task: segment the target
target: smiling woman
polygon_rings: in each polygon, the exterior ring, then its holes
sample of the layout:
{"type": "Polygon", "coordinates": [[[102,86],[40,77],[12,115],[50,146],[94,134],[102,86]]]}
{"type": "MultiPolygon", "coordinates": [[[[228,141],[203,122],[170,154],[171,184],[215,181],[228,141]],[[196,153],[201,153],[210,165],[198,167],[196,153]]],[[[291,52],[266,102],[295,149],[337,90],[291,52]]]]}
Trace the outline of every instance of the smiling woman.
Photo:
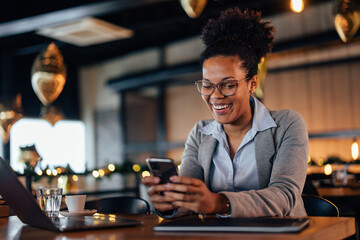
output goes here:
{"type": "Polygon", "coordinates": [[[308,150],[308,136],[305,123],[300,115],[293,110],[270,111],[257,99],[253,96],[258,84],[258,65],[263,57],[271,50],[275,29],[270,23],[262,20],[260,12],[251,11],[235,8],[225,10],[218,19],[210,19],[203,29],[202,39],[206,47],[201,56],[202,70],[202,79],[196,82],[199,93],[212,114],[213,119],[198,121],[188,136],[182,158],[179,176],[171,176],[171,183],[161,184],[159,178],[152,176],[143,177],[143,183],[148,186],[148,193],[159,215],[165,218],[177,217],[186,214],[215,214],[219,217],[301,216],[306,216],[301,194],[305,182],[308,150]]]}
{"type": "Polygon", "coordinates": [[[84,124],[80,121],[75,121],[63,120],[56,123],[54,127],[50,125],[46,120],[25,118],[20,120],[12,127],[11,132],[10,144],[11,166],[15,171],[23,172],[24,164],[19,161],[20,147],[35,145],[39,155],[43,158],[39,165],[42,167],[66,166],[68,163],[75,172],[85,172],[85,131],[84,124]]]}

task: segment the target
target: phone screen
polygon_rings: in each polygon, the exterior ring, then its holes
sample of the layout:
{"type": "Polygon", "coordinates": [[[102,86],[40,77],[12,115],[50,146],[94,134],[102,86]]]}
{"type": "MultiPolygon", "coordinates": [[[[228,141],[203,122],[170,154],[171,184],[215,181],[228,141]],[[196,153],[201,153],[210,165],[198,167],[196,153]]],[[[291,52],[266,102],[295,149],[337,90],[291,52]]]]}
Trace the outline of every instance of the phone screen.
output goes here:
{"type": "Polygon", "coordinates": [[[169,183],[170,181],[169,179],[171,176],[178,175],[177,168],[177,167],[171,159],[150,158],[149,157],[146,161],[151,172],[153,176],[159,177],[160,179],[160,184],[169,183]]]}

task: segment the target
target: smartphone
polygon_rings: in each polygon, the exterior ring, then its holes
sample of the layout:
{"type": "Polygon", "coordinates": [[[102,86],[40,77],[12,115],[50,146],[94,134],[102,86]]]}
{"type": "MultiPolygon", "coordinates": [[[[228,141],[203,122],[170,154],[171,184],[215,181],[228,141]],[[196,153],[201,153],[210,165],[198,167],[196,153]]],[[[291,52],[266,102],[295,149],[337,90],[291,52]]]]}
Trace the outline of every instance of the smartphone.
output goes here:
{"type": "Polygon", "coordinates": [[[163,184],[171,182],[169,179],[171,176],[178,175],[178,172],[177,167],[172,159],[166,158],[147,158],[146,161],[152,175],[160,178],[160,184],[163,184]]]}

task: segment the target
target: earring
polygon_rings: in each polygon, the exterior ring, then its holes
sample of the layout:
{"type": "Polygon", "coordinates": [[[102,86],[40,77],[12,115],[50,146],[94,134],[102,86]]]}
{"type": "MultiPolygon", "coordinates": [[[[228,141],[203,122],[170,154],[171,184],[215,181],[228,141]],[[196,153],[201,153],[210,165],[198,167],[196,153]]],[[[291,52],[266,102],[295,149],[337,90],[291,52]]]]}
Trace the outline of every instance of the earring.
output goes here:
{"type": "Polygon", "coordinates": [[[252,94],[254,94],[254,91],[249,92],[252,94]]]}

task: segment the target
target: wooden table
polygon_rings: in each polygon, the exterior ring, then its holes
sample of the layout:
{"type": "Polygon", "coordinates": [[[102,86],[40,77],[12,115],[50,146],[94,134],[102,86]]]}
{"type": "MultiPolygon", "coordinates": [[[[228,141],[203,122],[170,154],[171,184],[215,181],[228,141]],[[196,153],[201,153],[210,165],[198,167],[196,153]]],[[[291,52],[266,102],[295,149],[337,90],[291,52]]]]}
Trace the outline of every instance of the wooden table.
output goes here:
{"type": "Polygon", "coordinates": [[[329,197],[343,197],[356,196],[360,196],[360,188],[339,187],[338,187],[318,187],[317,190],[320,196],[322,196],[326,198],[329,197]]]}
{"type": "Polygon", "coordinates": [[[355,218],[333,217],[310,217],[310,223],[308,227],[299,233],[283,233],[279,234],[271,233],[262,234],[254,233],[186,233],[182,232],[176,233],[165,233],[153,232],[152,227],[162,220],[155,215],[133,215],[124,217],[141,220],[145,223],[141,226],[96,230],[84,231],[65,233],[57,233],[39,229],[23,225],[21,221],[15,216],[0,218],[0,239],[4,240],[17,239],[27,240],[28,239],[49,239],[53,240],[96,239],[126,240],[139,239],[145,239],[149,240],[156,239],[168,240],[181,239],[187,240],[204,239],[216,240],[231,239],[325,239],[329,240],[334,239],[342,239],[355,234],[355,218]]]}

